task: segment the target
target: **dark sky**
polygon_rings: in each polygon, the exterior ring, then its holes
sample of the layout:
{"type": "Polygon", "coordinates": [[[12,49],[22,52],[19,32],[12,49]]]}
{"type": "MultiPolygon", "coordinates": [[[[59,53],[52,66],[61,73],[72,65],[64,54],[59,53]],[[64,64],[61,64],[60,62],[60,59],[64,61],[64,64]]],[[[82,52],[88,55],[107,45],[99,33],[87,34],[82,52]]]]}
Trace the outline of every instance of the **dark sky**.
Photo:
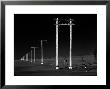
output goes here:
{"type": "MultiPolygon", "coordinates": [[[[40,56],[40,40],[47,40],[47,42],[44,42],[44,56],[51,57],[55,57],[56,45],[56,28],[54,24],[55,24],[55,18],[64,19],[66,18],[67,19],[71,18],[74,19],[73,23],[75,24],[72,28],[73,33],[72,36],[72,55],[84,55],[88,54],[97,48],[97,15],[95,14],[15,14],[14,17],[14,53],[15,59],[19,58],[25,54],[26,52],[30,51],[30,47],[33,46],[39,47],[37,50],[38,55],[40,56]]],[[[69,56],[69,26],[60,26],[59,29],[59,56],[69,56]]]]}

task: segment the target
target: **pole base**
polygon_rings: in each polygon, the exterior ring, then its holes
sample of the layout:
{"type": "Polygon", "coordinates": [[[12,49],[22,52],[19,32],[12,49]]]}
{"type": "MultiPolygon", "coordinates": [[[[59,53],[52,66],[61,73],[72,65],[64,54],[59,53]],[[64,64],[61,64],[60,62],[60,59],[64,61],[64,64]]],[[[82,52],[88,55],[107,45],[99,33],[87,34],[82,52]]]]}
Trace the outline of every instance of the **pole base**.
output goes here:
{"type": "Polygon", "coordinates": [[[56,68],[57,69],[59,69],[58,65],[56,68]]]}
{"type": "Polygon", "coordinates": [[[69,69],[72,69],[72,67],[69,67],[69,69]]]}
{"type": "Polygon", "coordinates": [[[43,64],[42,62],[41,64],[43,64]]]}

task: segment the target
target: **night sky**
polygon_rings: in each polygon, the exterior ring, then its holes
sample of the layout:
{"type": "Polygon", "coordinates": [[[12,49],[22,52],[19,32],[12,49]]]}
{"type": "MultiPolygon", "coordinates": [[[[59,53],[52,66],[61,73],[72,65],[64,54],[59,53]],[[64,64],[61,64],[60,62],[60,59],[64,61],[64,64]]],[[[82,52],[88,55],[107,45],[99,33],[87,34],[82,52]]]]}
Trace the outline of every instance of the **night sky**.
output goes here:
{"type": "MultiPolygon", "coordinates": [[[[72,55],[74,56],[79,55],[85,55],[89,54],[95,49],[97,49],[97,14],[15,14],[14,17],[14,55],[15,59],[17,59],[21,57],[31,50],[30,47],[33,46],[39,47],[37,50],[36,48],[36,52],[39,58],[40,56],[40,40],[47,40],[47,42],[44,42],[44,56],[47,57],[55,57],[56,49],[56,28],[55,23],[56,23],[54,19],[56,18],[63,19],[70,19],[68,18],[74,19],[73,23],[76,25],[72,26],[72,47],[72,55]]],[[[59,56],[69,56],[69,38],[70,37],[69,30],[70,32],[69,26],[60,26],[59,29],[59,56]]]]}

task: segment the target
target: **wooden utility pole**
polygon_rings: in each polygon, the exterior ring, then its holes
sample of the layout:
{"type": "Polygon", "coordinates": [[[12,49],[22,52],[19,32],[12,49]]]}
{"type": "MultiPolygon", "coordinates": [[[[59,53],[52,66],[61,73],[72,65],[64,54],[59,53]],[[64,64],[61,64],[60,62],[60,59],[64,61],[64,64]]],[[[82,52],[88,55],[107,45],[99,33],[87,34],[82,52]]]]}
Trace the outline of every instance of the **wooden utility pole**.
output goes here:
{"type": "MultiPolygon", "coordinates": [[[[35,58],[35,49],[39,47],[30,47],[34,49],[34,63],[36,61],[35,58]]],[[[31,52],[31,58],[32,56],[32,50],[31,52]]],[[[32,62],[32,57],[31,60],[32,62]]]]}
{"type": "MultiPolygon", "coordinates": [[[[59,21],[60,21],[57,17],[56,21],[56,25],[55,23],[56,27],[56,69],[59,69],[58,64],[58,27],[62,25],[65,25],[70,26],[70,54],[69,61],[70,59],[69,64],[69,69],[72,69],[72,25],[76,25],[71,22],[74,20],[70,19],[69,20],[68,24],[67,22],[66,24],[65,22],[60,24],[59,21]]],[[[64,19],[64,21],[68,21],[68,20],[64,19]]]]}
{"type": "Polygon", "coordinates": [[[43,58],[43,42],[48,40],[41,40],[41,64],[45,63],[42,61],[44,61],[43,58]]]}

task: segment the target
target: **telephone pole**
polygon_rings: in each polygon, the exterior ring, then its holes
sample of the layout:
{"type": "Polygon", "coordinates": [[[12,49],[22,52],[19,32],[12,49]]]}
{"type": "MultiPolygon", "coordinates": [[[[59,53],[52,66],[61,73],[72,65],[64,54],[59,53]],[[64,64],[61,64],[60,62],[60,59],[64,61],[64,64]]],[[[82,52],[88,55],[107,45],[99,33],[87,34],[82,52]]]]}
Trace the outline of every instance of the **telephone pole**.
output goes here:
{"type": "MultiPolygon", "coordinates": [[[[39,47],[30,47],[34,49],[34,63],[35,61],[35,49],[39,47]]],[[[31,52],[31,62],[32,60],[32,50],[31,52]]]]}
{"type": "Polygon", "coordinates": [[[70,64],[69,62],[70,66],[69,64],[69,69],[72,69],[72,19],[70,19],[70,64]]]}
{"type": "Polygon", "coordinates": [[[76,25],[72,23],[73,19],[69,19],[69,20],[64,19],[62,20],[66,22],[67,23],[59,23],[60,21],[61,20],[57,18],[56,21],[56,25],[55,23],[56,27],[56,69],[59,69],[58,64],[58,27],[62,25],[65,25],[70,26],[70,50],[69,54],[70,52],[69,59],[69,69],[72,69],[72,25],[76,25]],[[69,21],[68,24],[66,21],[69,21]]]}
{"type": "Polygon", "coordinates": [[[43,42],[48,40],[42,40],[40,41],[41,43],[41,64],[43,64],[43,42]]]}
{"type": "Polygon", "coordinates": [[[56,20],[56,69],[59,69],[58,64],[58,17],[56,20]]]}
{"type": "Polygon", "coordinates": [[[31,63],[32,61],[32,49],[31,51],[31,63]]]}
{"type": "Polygon", "coordinates": [[[28,61],[28,52],[26,55],[26,61],[28,61]]]}

